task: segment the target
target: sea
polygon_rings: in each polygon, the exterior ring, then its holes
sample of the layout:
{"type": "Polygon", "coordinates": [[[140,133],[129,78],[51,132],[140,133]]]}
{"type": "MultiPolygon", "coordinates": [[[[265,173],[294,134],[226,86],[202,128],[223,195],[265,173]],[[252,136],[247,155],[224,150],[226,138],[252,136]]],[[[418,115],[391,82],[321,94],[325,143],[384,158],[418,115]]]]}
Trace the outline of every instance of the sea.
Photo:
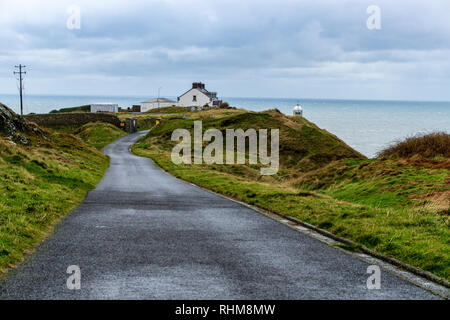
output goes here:
{"type": "MultiPolygon", "coordinates": [[[[250,98],[222,97],[222,100],[226,101],[232,106],[255,111],[259,111],[276,108],[287,115],[292,114],[293,107],[298,103],[303,107],[303,116],[320,127],[332,133],[344,141],[353,148],[370,158],[376,157],[377,153],[391,144],[410,136],[438,131],[444,131],[450,134],[450,102],[403,101],[347,100],[284,98],[250,98]]],[[[24,114],[33,113],[47,113],[52,110],[89,104],[96,102],[113,102],[122,107],[129,107],[151,98],[141,96],[63,96],[41,95],[24,95],[24,114]]],[[[0,95],[0,102],[8,106],[18,113],[20,112],[20,105],[18,95],[0,95]]],[[[173,99],[176,97],[167,97],[173,99]]]]}

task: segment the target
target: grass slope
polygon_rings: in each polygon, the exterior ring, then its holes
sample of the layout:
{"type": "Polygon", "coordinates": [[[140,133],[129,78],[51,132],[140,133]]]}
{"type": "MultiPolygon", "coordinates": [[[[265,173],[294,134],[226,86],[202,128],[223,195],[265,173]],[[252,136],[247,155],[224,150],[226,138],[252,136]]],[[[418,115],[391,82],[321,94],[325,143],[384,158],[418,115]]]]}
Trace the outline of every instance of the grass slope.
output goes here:
{"type": "Polygon", "coordinates": [[[335,162],[324,168],[310,172],[301,177],[296,183],[297,187],[310,190],[316,190],[342,200],[368,205],[378,208],[390,208],[401,209],[407,207],[428,211],[439,216],[448,218],[450,203],[450,162],[425,159],[372,159],[368,160],[346,160],[335,162]]]}
{"type": "Polygon", "coordinates": [[[26,146],[14,143],[0,136],[0,173],[1,177],[0,192],[0,274],[4,273],[10,268],[23,260],[25,254],[48,235],[56,222],[82,202],[87,192],[95,187],[102,177],[109,165],[109,159],[97,150],[126,133],[109,124],[97,123],[85,125],[77,130],[81,139],[72,134],[50,130],[44,130],[47,140],[40,137],[27,135],[31,143],[26,146]]]}
{"type": "Polygon", "coordinates": [[[118,115],[119,119],[123,121],[127,118],[137,119],[138,123],[138,129],[139,131],[151,129],[155,124],[155,121],[158,119],[168,120],[181,119],[185,116],[189,119],[215,118],[219,118],[223,117],[227,115],[234,115],[241,114],[247,112],[247,111],[240,109],[231,108],[227,109],[212,109],[201,111],[186,112],[185,107],[177,107],[174,110],[173,107],[168,107],[170,112],[166,112],[158,114],[147,113],[141,114],[119,113],[118,115]]]}
{"type": "Polygon", "coordinates": [[[347,146],[342,141],[303,118],[282,116],[276,112],[246,113],[209,117],[202,113],[191,115],[189,119],[165,120],[131,149],[138,155],[152,158],[156,164],[176,176],[223,194],[269,210],[289,215],[355,241],[377,251],[388,255],[447,279],[450,277],[449,243],[450,239],[448,208],[439,208],[422,199],[426,195],[447,192],[449,181],[448,169],[440,168],[441,162],[426,167],[404,160],[368,160],[347,146]],[[277,176],[262,178],[256,169],[248,165],[176,165],[171,162],[170,151],[174,143],[170,141],[171,132],[177,128],[191,129],[196,116],[202,118],[204,131],[210,127],[223,128],[280,128],[280,147],[281,169],[277,176]]]}
{"type": "Polygon", "coordinates": [[[102,122],[95,122],[86,124],[75,130],[74,134],[81,138],[84,142],[97,148],[97,149],[101,149],[115,140],[126,135],[126,132],[122,130],[111,124],[102,122]]]}
{"type": "Polygon", "coordinates": [[[146,113],[171,113],[169,114],[176,113],[186,113],[190,110],[189,109],[188,107],[182,107],[172,106],[168,106],[170,107],[165,107],[157,108],[146,111],[146,113]]]}
{"type": "MultiPolygon", "coordinates": [[[[364,159],[365,157],[348,146],[335,136],[318,127],[304,118],[298,117],[287,117],[274,110],[263,112],[231,112],[227,110],[212,110],[193,114],[187,119],[179,118],[168,118],[162,121],[162,125],[156,127],[149,133],[148,138],[157,138],[160,146],[165,150],[170,151],[176,143],[171,141],[171,133],[178,128],[188,129],[193,134],[194,121],[201,120],[204,131],[211,128],[215,128],[221,131],[225,137],[225,130],[239,128],[245,130],[252,128],[256,130],[263,129],[280,129],[280,170],[277,177],[285,179],[296,177],[299,173],[324,166],[334,160],[353,158],[364,159]]],[[[259,177],[259,165],[254,165],[239,169],[243,166],[212,166],[217,170],[245,170],[249,177],[259,177]]]]}

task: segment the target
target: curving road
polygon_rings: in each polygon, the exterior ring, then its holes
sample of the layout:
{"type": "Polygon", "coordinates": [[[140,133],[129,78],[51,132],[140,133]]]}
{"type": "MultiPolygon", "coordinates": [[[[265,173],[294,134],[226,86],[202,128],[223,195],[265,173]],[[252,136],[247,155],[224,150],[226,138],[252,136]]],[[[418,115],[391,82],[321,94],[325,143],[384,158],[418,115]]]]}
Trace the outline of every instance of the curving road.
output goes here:
{"type": "Polygon", "coordinates": [[[51,237],[38,246],[37,250],[21,265],[0,282],[0,299],[432,299],[437,297],[391,274],[382,273],[381,290],[366,289],[367,264],[325,244],[293,230],[246,207],[176,179],[154,166],[150,160],[132,155],[128,148],[144,133],[136,133],[125,137],[106,147],[103,152],[111,157],[111,165],[103,179],[79,207],[61,221],[51,237]],[[81,290],[69,290],[66,285],[67,275],[66,270],[69,265],[78,265],[81,270],[81,290]]]}

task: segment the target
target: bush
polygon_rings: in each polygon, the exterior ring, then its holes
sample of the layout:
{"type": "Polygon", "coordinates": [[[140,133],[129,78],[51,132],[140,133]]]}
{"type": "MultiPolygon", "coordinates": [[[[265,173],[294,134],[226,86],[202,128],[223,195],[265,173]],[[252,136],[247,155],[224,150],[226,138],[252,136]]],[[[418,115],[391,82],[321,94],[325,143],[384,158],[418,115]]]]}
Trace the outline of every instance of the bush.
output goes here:
{"type": "Polygon", "coordinates": [[[399,141],[378,153],[378,158],[409,158],[415,156],[420,156],[426,158],[443,157],[450,158],[450,134],[443,132],[435,132],[433,133],[413,136],[407,138],[403,141],[399,141]]]}

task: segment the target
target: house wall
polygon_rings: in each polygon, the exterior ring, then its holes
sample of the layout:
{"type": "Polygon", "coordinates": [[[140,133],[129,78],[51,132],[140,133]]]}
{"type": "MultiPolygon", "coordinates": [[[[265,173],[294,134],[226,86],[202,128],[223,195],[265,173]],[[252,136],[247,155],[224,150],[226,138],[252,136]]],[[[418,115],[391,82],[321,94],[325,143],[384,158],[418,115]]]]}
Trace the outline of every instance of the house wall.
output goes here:
{"type": "Polygon", "coordinates": [[[92,113],[101,112],[118,112],[118,105],[116,104],[92,104],[90,110],[92,113]]]}
{"type": "Polygon", "coordinates": [[[178,101],[179,106],[192,107],[190,106],[202,107],[206,104],[211,105],[211,101],[210,98],[200,91],[196,89],[191,89],[191,90],[187,92],[183,95],[179,97],[179,103],[178,101]],[[197,99],[197,101],[196,102],[192,100],[195,95],[197,99]]]}
{"type": "MultiPolygon", "coordinates": [[[[153,102],[149,103],[141,103],[141,112],[145,112],[152,109],[158,108],[158,103],[156,102],[153,102]]],[[[160,102],[159,105],[160,108],[165,107],[175,106],[179,105],[175,102],[160,102]]]]}

